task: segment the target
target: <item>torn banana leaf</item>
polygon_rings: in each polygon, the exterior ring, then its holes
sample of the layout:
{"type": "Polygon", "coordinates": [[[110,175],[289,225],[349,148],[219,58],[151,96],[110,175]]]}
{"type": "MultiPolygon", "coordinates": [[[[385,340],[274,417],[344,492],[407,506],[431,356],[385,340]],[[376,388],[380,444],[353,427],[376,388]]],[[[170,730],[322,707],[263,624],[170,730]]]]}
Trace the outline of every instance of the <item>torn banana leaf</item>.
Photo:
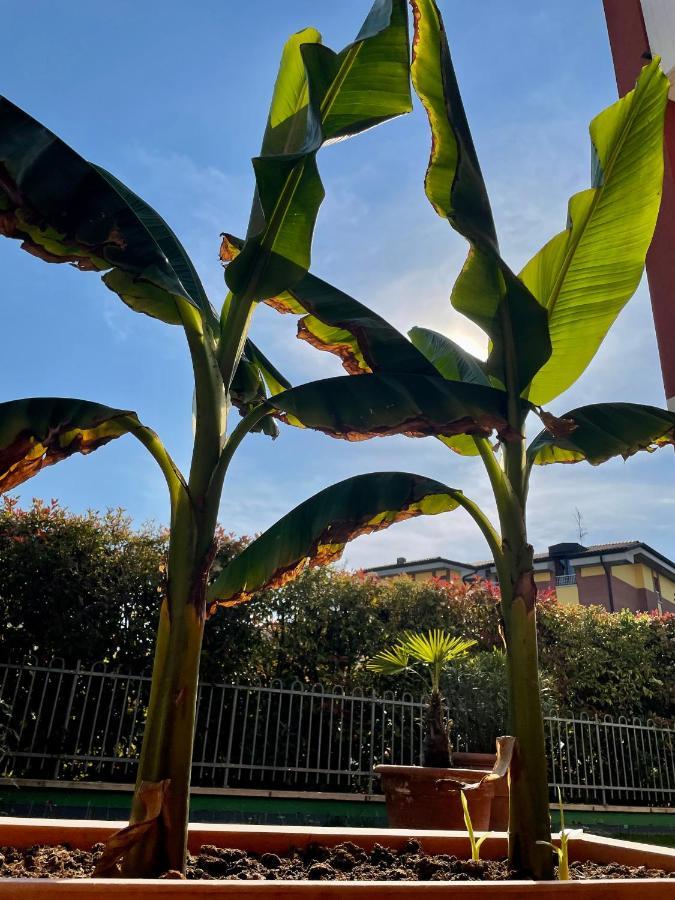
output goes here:
{"type": "MultiPolygon", "coordinates": [[[[291,289],[264,301],[268,305],[280,312],[293,314],[302,317],[298,323],[298,337],[320,350],[331,352],[339,357],[346,371],[355,375],[390,371],[434,375],[435,370],[425,357],[407,338],[371,309],[327,282],[308,273],[291,289]]],[[[220,257],[224,263],[234,259],[240,251],[243,241],[232,234],[223,234],[220,257]]]]}
{"type": "Polygon", "coordinates": [[[585,371],[616,318],[639,285],[659,211],[662,190],[664,118],[669,85],[656,59],[643,68],[634,90],[599,114],[591,123],[592,187],[575,194],[569,202],[566,229],[551,239],[526,265],[520,276],[547,312],[553,349],[551,357],[534,378],[527,395],[536,405],[548,403],[570,387],[585,371]]]}
{"type": "Polygon", "coordinates": [[[488,437],[494,429],[505,441],[513,437],[507,421],[507,394],[495,388],[447,381],[439,376],[370,374],[357,377],[341,376],[304,384],[277,395],[268,401],[282,419],[289,418],[292,423],[323,432],[331,436],[356,441],[384,435],[403,434],[413,437],[437,435],[472,434],[488,437]]]}
{"type": "Polygon", "coordinates": [[[143,443],[159,464],[167,481],[173,501],[177,492],[186,489],[182,478],[156,434],[150,429],[140,423],[135,413],[77,399],[61,398],[29,398],[0,404],[0,494],[9,491],[31,478],[44,468],[67,458],[76,453],[88,454],[118,437],[131,433],[143,443]]]}
{"type": "Polygon", "coordinates": [[[527,455],[529,465],[545,465],[555,463],[572,463],[587,461],[593,465],[598,465],[616,456],[627,458],[642,450],[652,452],[662,446],[675,444],[675,413],[655,407],[630,403],[600,403],[574,409],[566,413],[558,420],[564,423],[564,433],[557,435],[545,429],[534,439],[528,448],[527,455]]]}
{"type": "Polygon", "coordinates": [[[433,480],[412,474],[397,472],[383,472],[353,477],[325,489],[298,506],[255,540],[225,567],[208,589],[207,605],[212,613],[217,605],[232,606],[247,600],[257,591],[280,586],[307,567],[325,564],[339,558],[347,542],[360,535],[379,531],[397,522],[421,515],[431,515],[455,509],[462,493],[433,480]]]}
{"type": "Polygon", "coordinates": [[[452,301],[454,307],[480,326],[491,338],[491,348],[487,363],[487,372],[514,394],[523,391],[550,356],[551,350],[546,311],[501,258],[490,203],[460,95],[443,24],[437,5],[433,0],[411,0],[415,25],[411,71],[414,87],[427,113],[432,134],[432,150],[425,180],[425,193],[436,212],[469,241],[471,251],[453,290],[452,301]]]}
{"type": "Polygon", "coordinates": [[[361,374],[369,372],[404,372],[414,374],[435,374],[434,368],[409,340],[380,316],[350,296],[309,273],[292,290],[267,302],[282,312],[291,312],[303,315],[298,324],[298,336],[318,349],[334,353],[341,359],[343,367],[351,374],[361,374]]]}
{"type": "Polygon", "coordinates": [[[69,262],[81,269],[106,273],[102,279],[129,307],[171,324],[181,324],[179,306],[183,301],[201,310],[210,327],[217,327],[217,321],[198,276],[186,252],[167,224],[151,207],[108,172],[84,159],[54,134],[7,99],[0,97],[0,234],[22,241],[23,249],[48,262],[60,263],[69,262]]]}
{"type": "MultiPolygon", "coordinates": [[[[408,67],[407,9],[405,0],[376,0],[355,41],[338,54],[321,45],[321,34],[310,28],[291,37],[285,47],[274,91],[260,156],[253,160],[256,188],[246,241],[240,254],[226,269],[226,283],[235,296],[234,309],[281,293],[299,280],[309,268],[312,233],[324,193],[315,158],[324,141],[352,135],[411,109],[408,67]]],[[[237,317],[244,318],[240,309],[237,317]]]]}

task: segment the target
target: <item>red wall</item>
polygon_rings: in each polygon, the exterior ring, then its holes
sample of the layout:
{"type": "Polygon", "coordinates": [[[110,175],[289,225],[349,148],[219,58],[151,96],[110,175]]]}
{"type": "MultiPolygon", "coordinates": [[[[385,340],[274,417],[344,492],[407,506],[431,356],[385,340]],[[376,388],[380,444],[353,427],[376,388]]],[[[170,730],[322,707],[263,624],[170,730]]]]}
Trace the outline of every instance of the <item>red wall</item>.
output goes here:
{"type": "MultiPolygon", "coordinates": [[[[646,612],[658,609],[656,593],[642,588],[636,588],[611,575],[614,610],[629,609],[635,612],[646,612]]],[[[577,582],[579,601],[582,605],[600,605],[611,612],[607,579],[604,575],[582,576],[578,573],[577,582]]]]}

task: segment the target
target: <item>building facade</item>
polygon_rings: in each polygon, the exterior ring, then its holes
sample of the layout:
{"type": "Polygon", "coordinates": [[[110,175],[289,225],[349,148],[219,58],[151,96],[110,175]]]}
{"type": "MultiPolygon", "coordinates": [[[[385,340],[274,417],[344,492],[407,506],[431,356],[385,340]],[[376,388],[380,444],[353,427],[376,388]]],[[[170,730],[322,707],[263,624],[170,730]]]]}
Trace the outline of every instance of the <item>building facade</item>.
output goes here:
{"type": "MultiPolygon", "coordinates": [[[[675,562],[640,541],[584,546],[578,543],[561,543],[550,546],[547,553],[534,554],[535,580],[539,588],[555,590],[559,602],[566,604],[600,605],[612,612],[628,609],[634,612],[675,612],[675,562]]],[[[385,578],[406,576],[416,580],[426,581],[433,578],[470,580],[478,577],[496,581],[496,571],[493,561],[464,563],[439,557],[409,561],[400,556],[395,564],[370,568],[366,572],[385,578]]]]}

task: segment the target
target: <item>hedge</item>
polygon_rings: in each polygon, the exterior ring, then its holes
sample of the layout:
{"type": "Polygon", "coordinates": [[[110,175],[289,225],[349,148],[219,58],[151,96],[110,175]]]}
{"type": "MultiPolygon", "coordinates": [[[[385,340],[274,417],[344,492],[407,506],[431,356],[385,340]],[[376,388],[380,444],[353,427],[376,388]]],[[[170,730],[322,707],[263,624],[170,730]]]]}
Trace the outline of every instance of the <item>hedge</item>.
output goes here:
{"type": "MultiPolygon", "coordinates": [[[[438,627],[476,639],[479,647],[456,676],[475,684],[476,703],[503,708],[503,672],[497,590],[488,583],[390,581],[331,568],[310,570],[279,590],[262,593],[244,606],[218,612],[206,628],[202,670],[205,680],[229,682],[254,678],[336,683],[349,687],[401,688],[365,670],[365,659],[392,642],[402,630],[438,627]]],[[[63,658],[67,663],[104,661],[136,672],[144,669],[150,657],[160,594],[164,588],[166,532],[151,525],[136,529],[122,510],[74,515],[55,501],[48,505],[36,500],[26,510],[7,497],[0,507],[0,652],[5,657],[63,658]]],[[[539,630],[542,683],[547,703],[563,712],[581,710],[672,721],[675,717],[675,685],[669,674],[675,671],[675,616],[606,612],[602,607],[560,606],[553,596],[542,596],[539,605],[539,630]]],[[[220,533],[219,563],[223,564],[248,539],[220,533]]]]}

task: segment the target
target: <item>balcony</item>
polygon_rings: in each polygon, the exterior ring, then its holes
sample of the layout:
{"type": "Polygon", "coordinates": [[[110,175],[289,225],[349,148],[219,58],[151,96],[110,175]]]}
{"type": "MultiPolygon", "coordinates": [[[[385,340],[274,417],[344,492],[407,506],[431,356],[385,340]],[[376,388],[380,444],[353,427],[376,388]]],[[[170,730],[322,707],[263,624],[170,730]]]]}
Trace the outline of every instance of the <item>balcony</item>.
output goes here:
{"type": "Polygon", "coordinates": [[[563,586],[576,585],[576,574],[569,574],[567,575],[556,576],[555,581],[556,587],[563,586]]]}

